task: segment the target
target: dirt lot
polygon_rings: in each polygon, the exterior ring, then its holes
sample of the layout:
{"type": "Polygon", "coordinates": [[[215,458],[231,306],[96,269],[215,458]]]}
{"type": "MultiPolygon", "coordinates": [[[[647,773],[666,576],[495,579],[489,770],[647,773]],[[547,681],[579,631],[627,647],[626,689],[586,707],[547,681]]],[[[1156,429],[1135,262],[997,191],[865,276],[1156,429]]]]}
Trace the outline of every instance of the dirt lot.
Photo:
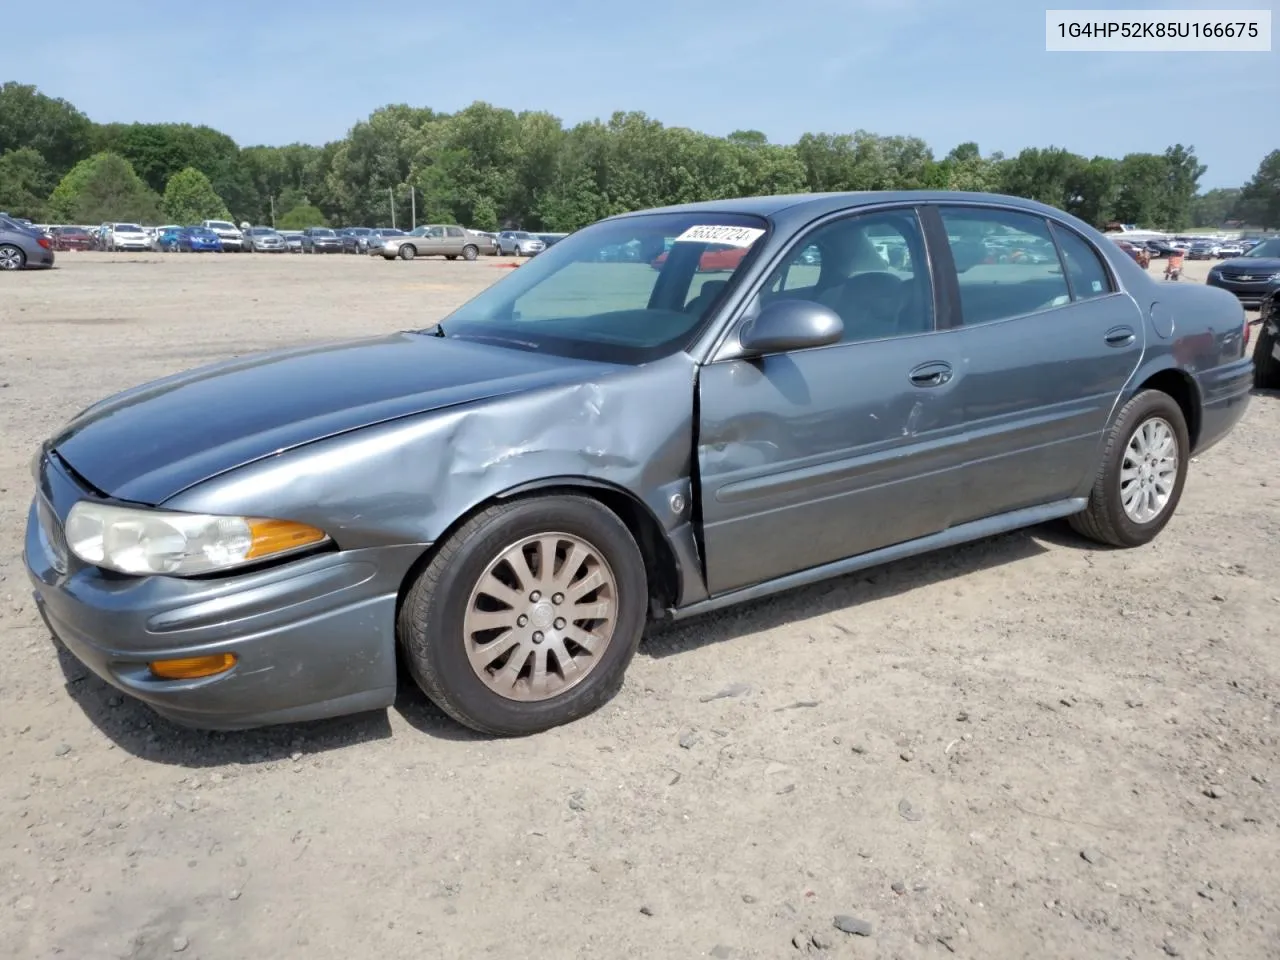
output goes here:
{"type": "Polygon", "coordinates": [[[134,705],[55,651],[30,602],[19,546],[31,487],[27,464],[39,440],[87,403],[131,384],[224,356],[313,339],[422,326],[503,273],[491,261],[388,263],[361,258],[63,254],[57,271],[4,277],[0,292],[0,634],[7,660],[0,678],[0,942],[13,958],[317,958],[783,958],[811,951],[834,957],[1217,957],[1240,960],[1280,956],[1280,588],[1275,561],[1280,534],[1280,396],[1257,394],[1239,430],[1193,464],[1179,514],[1153,546],[1123,553],[1094,549],[1055,524],[873,571],[653,633],[616,702],[585,721],[530,740],[487,742],[456,728],[407,685],[389,713],[236,735],[187,732],[134,705]],[[837,913],[867,921],[869,937],[835,930],[837,913]]]}

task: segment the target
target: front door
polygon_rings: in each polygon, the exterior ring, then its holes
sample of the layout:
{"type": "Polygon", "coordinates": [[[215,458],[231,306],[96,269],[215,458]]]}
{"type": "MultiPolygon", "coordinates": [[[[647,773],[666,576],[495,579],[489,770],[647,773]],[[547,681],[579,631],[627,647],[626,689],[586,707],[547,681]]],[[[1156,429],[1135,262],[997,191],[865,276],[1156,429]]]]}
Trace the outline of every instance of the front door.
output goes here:
{"type": "Polygon", "coordinates": [[[699,381],[698,464],[708,588],[713,595],[937,532],[950,525],[954,488],[964,461],[962,409],[956,398],[966,379],[965,357],[955,339],[935,329],[935,299],[921,225],[914,209],[904,208],[845,217],[814,228],[764,283],[754,304],[785,296],[819,301],[835,309],[844,323],[844,340],[830,346],[756,358],[720,360],[702,367],[699,381]]]}

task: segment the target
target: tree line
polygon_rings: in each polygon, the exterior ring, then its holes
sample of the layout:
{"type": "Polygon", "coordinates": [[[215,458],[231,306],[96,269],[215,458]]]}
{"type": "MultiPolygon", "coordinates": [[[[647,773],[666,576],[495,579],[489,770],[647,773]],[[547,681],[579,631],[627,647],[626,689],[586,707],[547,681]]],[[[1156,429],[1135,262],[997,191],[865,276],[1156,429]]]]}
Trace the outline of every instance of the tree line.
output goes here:
{"type": "Polygon", "coordinates": [[[1190,146],[1175,144],[1159,153],[1132,153],[1119,158],[1082,156],[1059,147],[1029,147],[1012,156],[982,153],[976,143],[963,143],[939,158],[921,138],[864,132],[804,134],[795,144],[773,144],[758,130],[737,131],[723,138],[663,124],[640,112],[625,112],[568,127],[547,112],[520,112],[477,102],[451,115],[405,104],[384,106],[353,126],[344,138],[321,145],[242,146],[211,127],[186,124],[95,123],[67,101],[42,94],[35,86],[9,82],[0,85],[0,210],[44,222],[94,223],[115,220],[190,222],[210,218],[273,222],[282,228],[321,225],[389,225],[393,210],[397,222],[455,221],[477,229],[520,228],[568,232],[602,217],[641,208],[691,201],[775,193],[926,188],[1006,193],[1046,202],[1099,226],[1113,220],[1173,231],[1239,220],[1267,228],[1280,226],[1280,149],[1266,155],[1251,182],[1233,190],[1198,191],[1205,169],[1190,146]]]}

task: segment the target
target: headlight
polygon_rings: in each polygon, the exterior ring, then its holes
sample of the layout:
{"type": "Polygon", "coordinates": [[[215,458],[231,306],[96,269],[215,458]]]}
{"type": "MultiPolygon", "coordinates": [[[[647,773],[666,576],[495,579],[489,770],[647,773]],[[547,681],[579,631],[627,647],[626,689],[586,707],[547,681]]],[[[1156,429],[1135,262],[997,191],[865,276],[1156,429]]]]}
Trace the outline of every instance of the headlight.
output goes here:
{"type": "Polygon", "coordinates": [[[193,514],[159,510],[120,507],[80,500],[70,510],[64,529],[69,549],[85,563],[127,574],[190,576],[229,569],[319,544],[328,538],[325,533],[308,525],[273,519],[193,514]]]}

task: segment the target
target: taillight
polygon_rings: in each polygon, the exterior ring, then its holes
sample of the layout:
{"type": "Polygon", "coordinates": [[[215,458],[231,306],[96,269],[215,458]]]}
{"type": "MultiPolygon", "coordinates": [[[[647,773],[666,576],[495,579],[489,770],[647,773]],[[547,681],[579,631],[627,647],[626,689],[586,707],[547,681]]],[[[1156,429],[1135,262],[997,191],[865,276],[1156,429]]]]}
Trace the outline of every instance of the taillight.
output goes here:
{"type": "Polygon", "coordinates": [[[51,249],[51,241],[46,237],[42,236],[37,239],[37,242],[39,246],[45,249],[51,249]]]}

